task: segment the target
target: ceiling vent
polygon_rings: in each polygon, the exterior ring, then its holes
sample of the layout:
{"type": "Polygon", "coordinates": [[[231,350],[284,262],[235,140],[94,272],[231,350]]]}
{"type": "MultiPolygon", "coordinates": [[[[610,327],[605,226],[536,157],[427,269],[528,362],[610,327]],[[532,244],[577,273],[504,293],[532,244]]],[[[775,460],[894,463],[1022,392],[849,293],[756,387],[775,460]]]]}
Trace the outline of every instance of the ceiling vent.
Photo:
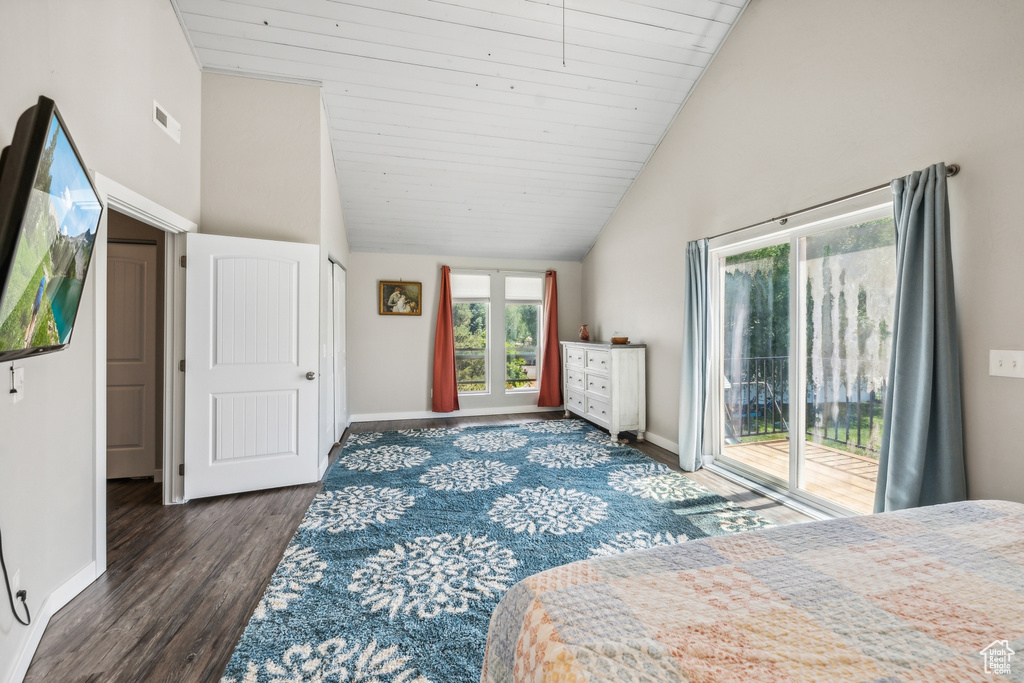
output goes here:
{"type": "Polygon", "coordinates": [[[163,130],[173,139],[180,144],[181,138],[181,124],[171,117],[167,112],[160,104],[155,101],[153,103],[153,120],[155,124],[163,130]]]}

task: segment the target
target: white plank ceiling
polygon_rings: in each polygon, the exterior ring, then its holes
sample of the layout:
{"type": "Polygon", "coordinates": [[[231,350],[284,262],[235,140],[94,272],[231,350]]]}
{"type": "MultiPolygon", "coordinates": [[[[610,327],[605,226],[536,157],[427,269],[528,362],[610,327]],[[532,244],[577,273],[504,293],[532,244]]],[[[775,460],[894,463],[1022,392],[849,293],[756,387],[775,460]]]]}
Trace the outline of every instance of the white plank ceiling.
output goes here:
{"type": "Polygon", "coordinates": [[[581,260],[660,140],[748,0],[564,0],[524,0],[173,0],[204,70],[322,84],[349,238],[352,250],[537,259],[581,260]]]}

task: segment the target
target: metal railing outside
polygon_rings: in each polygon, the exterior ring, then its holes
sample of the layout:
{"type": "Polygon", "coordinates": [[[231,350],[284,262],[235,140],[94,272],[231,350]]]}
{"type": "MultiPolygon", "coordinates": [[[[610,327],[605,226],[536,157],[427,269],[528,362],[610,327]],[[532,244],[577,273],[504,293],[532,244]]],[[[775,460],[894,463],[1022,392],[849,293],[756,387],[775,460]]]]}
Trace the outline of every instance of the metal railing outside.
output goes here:
{"type": "Polygon", "coordinates": [[[537,378],[537,345],[527,346],[506,346],[506,389],[527,388],[536,386],[537,378]],[[513,359],[523,359],[523,372],[528,376],[525,378],[508,378],[507,364],[513,363],[513,359]]]}
{"type": "MultiPolygon", "coordinates": [[[[456,366],[456,374],[459,375],[459,370],[466,367],[466,361],[471,361],[478,360],[483,361],[483,368],[486,373],[486,347],[482,348],[470,348],[456,348],[455,352],[456,366]]],[[[457,380],[457,385],[460,391],[463,390],[471,391],[476,390],[484,390],[486,387],[486,374],[482,376],[478,377],[461,378],[457,380]]]]}
{"type": "MultiPolygon", "coordinates": [[[[877,361],[862,361],[855,359],[835,359],[835,374],[839,380],[824,387],[809,383],[805,397],[807,412],[806,435],[816,439],[875,453],[886,391],[885,370],[877,361]]],[[[727,443],[736,443],[756,437],[786,436],[789,432],[789,358],[785,356],[725,358],[724,369],[725,434],[727,443]]]]}

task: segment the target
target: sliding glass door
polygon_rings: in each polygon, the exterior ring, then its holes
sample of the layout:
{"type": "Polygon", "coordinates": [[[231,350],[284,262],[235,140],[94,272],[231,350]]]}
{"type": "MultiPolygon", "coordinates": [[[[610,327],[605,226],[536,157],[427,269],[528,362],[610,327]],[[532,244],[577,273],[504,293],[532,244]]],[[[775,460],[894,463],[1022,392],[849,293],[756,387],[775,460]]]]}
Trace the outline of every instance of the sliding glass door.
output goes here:
{"type": "Polygon", "coordinates": [[[734,460],[734,464],[780,486],[788,486],[790,469],[789,445],[790,293],[790,244],[788,240],[722,257],[720,281],[724,316],[722,322],[722,398],[724,455],[734,460]]]}
{"type": "Polygon", "coordinates": [[[895,291],[895,234],[890,208],[878,207],[871,211],[809,225],[748,243],[714,249],[716,328],[718,332],[715,365],[720,370],[718,463],[822,508],[840,512],[868,513],[872,508],[882,426],[895,291]]]}
{"type": "Polygon", "coordinates": [[[804,314],[803,393],[806,408],[800,490],[819,496],[841,507],[863,513],[872,512],[888,367],[888,340],[893,321],[896,278],[895,228],[891,218],[825,230],[799,239],[801,308],[804,314]]]}

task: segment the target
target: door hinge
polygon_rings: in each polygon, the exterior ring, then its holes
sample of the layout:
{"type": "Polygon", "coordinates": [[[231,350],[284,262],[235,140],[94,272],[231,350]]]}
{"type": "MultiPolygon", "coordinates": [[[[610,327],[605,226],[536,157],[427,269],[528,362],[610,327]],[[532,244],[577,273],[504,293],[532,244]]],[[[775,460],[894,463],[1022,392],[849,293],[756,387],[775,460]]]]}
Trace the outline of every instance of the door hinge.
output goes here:
{"type": "Polygon", "coordinates": [[[180,372],[185,372],[186,366],[186,361],[183,359],[179,361],[178,368],[180,372]]]}
{"type": "Polygon", "coordinates": [[[182,268],[186,268],[187,266],[187,255],[182,255],[180,258],[180,267],[182,268]]]}
{"type": "Polygon", "coordinates": [[[185,467],[184,463],[180,463],[178,469],[178,475],[180,476],[184,476],[185,467]]]}

